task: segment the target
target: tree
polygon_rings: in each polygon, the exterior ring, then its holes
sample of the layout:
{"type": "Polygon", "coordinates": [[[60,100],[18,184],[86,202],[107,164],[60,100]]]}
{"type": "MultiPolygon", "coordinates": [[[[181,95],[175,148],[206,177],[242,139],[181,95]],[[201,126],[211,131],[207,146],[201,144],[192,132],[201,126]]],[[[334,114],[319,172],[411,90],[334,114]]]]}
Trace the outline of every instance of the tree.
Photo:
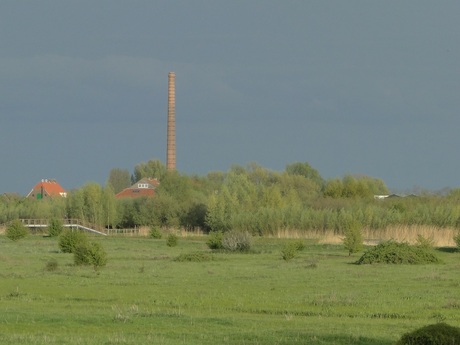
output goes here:
{"type": "Polygon", "coordinates": [[[345,237],[343,241],[344,247],[348,250],[349,256],[353,253],[360,251],[363,247],[363,240],[362,235],[361,224],[356,221],[349,221],[345,226],[344,233],[345,237]]]}
{"type": "Polygon", "coordinates": [[[13,241],[17,241],[27,236],[28,234],[28,230],[22,223],[18,218],[17,220],[13,220],[11,224],[7,227],[6,232],[6,237],[13,241]]]}
{"type": "Polygon", "coordinates": [[[61,220],[57,218],[53,218],[49,221],[48,230],[48,235],[51,237],[55,237],[60,235],[64,228],[64,227],[61,220]]]}
{"type": "Polygon", "coordinates": [[[130,187],[131,183],[131,179],[129,171],[125,169],[124,169],[115,168],[110,171],[109,176],[107,181],[107,185],[110,185],[113,190],[114,193],[116,194],[120,192],[124,189],[130,187]]]}
{"type": "Polygon", "coordinates": [[[118,222],[117,206],[116,203],[115,193],[110,184],[108,183],[102,192],[102,204],[103,210],[104,224],[112,228],[116,226],[118,222]]]}
{"type": "Polygon", "coordinates": [[[147,162],[143,162],[136,165],[134,169],[134,173],[132,177],[132,183],[136,182],[143,178],[156,178],[161,181],[166,173],[166,167],[161,161],[157,160],[150,160],[147,162]]]}
{"type": "Polygon", "coordinates": [[[102,188],[99,184],[95,183],[87,183],[82,189],[83,194],[84,206],[84,211],[85,219],[90,222],[94,224],[101,225],[106,221],[103,216],[102,195],[102,188]]]}
{"type": "Polygon", "coordinates": [[[299,162],[294,162],[296,163],[288,164],[286,167],[286,173],[290,174],[291,175],[299,175],[312,180],[320,186],[322,186],[324,182],[323,178],[321,176],[317,170],[310,166],[307,162],[303,163],[299,162]]]}

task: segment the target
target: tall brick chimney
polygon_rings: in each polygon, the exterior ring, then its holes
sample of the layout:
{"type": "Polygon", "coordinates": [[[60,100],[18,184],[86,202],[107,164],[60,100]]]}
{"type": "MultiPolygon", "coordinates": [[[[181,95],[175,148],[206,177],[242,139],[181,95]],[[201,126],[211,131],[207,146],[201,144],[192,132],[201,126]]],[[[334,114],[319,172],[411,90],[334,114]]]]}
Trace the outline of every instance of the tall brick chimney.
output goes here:
{"type": "Polygon", "coordinates": [[[175,72],[169,72],[168,77],[168,109],[167,132],[167,156],[166,167],[168,171],[176,170],[176,151],[175,128],[175,72]]]}

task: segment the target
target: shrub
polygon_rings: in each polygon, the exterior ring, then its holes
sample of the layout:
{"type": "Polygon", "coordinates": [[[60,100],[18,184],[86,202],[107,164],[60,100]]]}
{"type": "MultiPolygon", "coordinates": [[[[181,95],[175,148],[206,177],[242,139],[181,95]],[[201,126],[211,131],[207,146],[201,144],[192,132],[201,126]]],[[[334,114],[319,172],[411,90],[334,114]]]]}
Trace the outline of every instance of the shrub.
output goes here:
{"type": "Polygon", "coordinates": [[[285,244],[281,252],[283,260],[288,261],[289,261],[295,257],[298,250],[296,244],[294,243],[289,243],[285,244]]]}
{"type": "Polygon", "coordinates": [[[426,238],[423,236],[419,234],[417,237],[417,244],[418,246],[426,249],[430,249],[433,248],[434,244],[434,242],[433,238],[426,238]]]}
{"type": "Polygon", "coordinates": [[[301,240],[296,240],[293,244],[295,247],[297,251],[303,251],[301,250],[305,249],[305,245],[303,241],[301,240]]]}
{"type": "Polygon", "coordinates": [[[177,246],[178,242],[178,238],[177,235],[173,234],[169,234],[167,238],[167,239],[166,243],[168,247],[173,247],[177,246]]]}
{"type": "Polygon", "coordinates": [[[162,237],[162,233],[159,227],[157,226],[152,226],[151,228],[150,226],[149,237],[156,239],[161,239],[162,237]]]}
{"type": "Polygon", "coordinates": [[[362,237],[361,224],[355,221],[352,221],[345,225],[344,233],[345,237],[343,240],[344,247],[348,250],[349,256],[353,253],[359,252],[363,247],[363,241],[362,237]]]}
{"type": "Polygon", "coordinates": [[[60,250],[64,253],[72,253],[74,252],[76,247],[81,244],[83,243],[87,243],[87,235],[84,233],[80,231],[73,231],[70,229],[66,229],[60,234],[58,243],[60,250]]]}
{"type": "Polygon", "coordinates": [[[223,237],[223,233],[220,231],[213,231],[209,233],[207,242],[206,242],[209,248],[212,249],[223,249],[223,245],[222,241],[223,237]]]}
{"type": "Polygon", "coordinates": [[[62,232],[64,228],[61,220],[60,220],[56,218],[52,218],[49,223],[48,228],[48,235],[51,237],[55,237],[59,236],[62,232]]]}
{"type": "Polygon", "coordinates": [[[383,242],[371,249],[365,252],[361,258],[355,263],[360,264],[387,263],[385,264],[418,264],[439,263],[440,261],[435,255],[432,250],[417,246],[411,246],[406,243],[398,243],[394,241],[386,241],[388,242],[383,242]]]}
{"type": "Polygon", "coordinates": [[[77,265],[92,265],[94,268],[96,270],[106,265],[107,261],[107,256],[106,252],[100,243],[94,242],[81,242],[75,247],[74,254],[74,263],[77,265]]]}
{"type": "Polygon", "coordinates": [[[232,230],[223,234],[222,241],[222,245],[224,249],[231,251],[249,251],[251,247],[252,237],[247,231],[240,231],[232,230]]]}
{"type": "Polygon", "coordinates": [[[182,254],[175,258],[174,261],[181,262],[200,262],[211,261],[214,259],[213,256],[206,253],[191,253],[187,254],[182,254]]]}
{"type": "Polygon", "coordinates": [[[24,226],[20,220],[13,220],[11,224],[7,227],[6,232],[6,237],[13,241],[17,241],[27,236],[29,232],[27,228],[24,226]]]}
{"type": "Polygon", "coordinates": [[[409,333],[404,334],[401,338],[396,345],[445,345],[460,344],[460,328],[451,326],[444,323],[440,323],[436,324],[430,325],[421,328],[409,333]]]}

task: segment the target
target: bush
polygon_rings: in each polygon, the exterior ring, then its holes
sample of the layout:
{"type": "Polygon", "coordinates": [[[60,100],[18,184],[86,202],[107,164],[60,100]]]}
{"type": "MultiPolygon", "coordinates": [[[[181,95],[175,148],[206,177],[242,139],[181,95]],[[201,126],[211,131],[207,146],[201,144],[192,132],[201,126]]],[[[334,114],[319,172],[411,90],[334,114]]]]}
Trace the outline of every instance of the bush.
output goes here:
{"type": "Polygon", "coordinates": [[[353,253],[359,252],[363,247],[363,241],[362,237],[361,224],[355,221],[352,221],[347,224],[344,230],[345,239],[344,237],[343,241],[344,247],[348,250],[349,256],[353,253]]]}
{"type": "Polygon", "coordinates": [[[283,260],[288,261],[289,261],[295,257],[298,250],[296,245],[294,244],[296,243],[288,243],[286,244],[285,244],[281,252],[283,260]]]}
{"type": "Polygon", "coordinates": [[[206,253],[191,253],[187,254],[182,254],[175,258],[174,261],[181,262],[200,262],[211,261],[214,259],[213,256],[206,253]]]}
{"type": "Polygon", "coordinates": [[[222,239],[222,245],[224,249],[231,251],[249,251],[251,247],[252,237],[247,231],[241,231],[231,230],[231,231],[224,233],[222,239]]]}
{"type": "Polygon", "coordinates": [[[223,233],[220,231],[213,231],[209,233],[207,242],[206,242],[209,248],[212,249],[216,250],[219,249],[223,249],[222,238],[223,240],[223,233]]]}
{"type": "Polygon", "coordinates": [[[396,345],[445,345],[460,344],[460,328],[451,326],[444,323],[439,323],[437,324],[429,325],[421,328],[409,333],[404,334],[400,340],[398,341],[396,345]]]}
{"type": "Polygon", "coordinates": [[[417,244],[418,246],[426,249],[430,249],[433,248],[434,244],[434,242],[433,238],[426,238],[423,236],[419,234],[417,237],[417,244]]]}
{"type": "Polygon", "coordinates": [[[59,236],[62,232],[64,228],[61,220],[60,220],[56,218],[52,218],[49,223],[48,228],[48,235],[51,237],[55,237],[59,236]]]}
{"type": "Polygon", "coordinates": [[[439,263],[440,261],[435,255],[432,250],[417,246],[411,246],[406,243],[398,243],[394,241],[389,241],[381,243],[375,247],[365,252],[361,258],[355,263],[360,264],[387,263],[385,264],[418,264],[439,263]]]}
{"type": "Polygon", "coordinates": [[[75,265],[92,265],[94,268],[96,270],[106,265],[107,261],[107,256],[106,252],[100,243],[94,242],[81,242],[75,247],[74,254],[74,261],[75,265]]]}
{"type": "Polygon", "coordinates": [[[6,232],[6,237],[13,241],[17,241],[27,236],[29,232],[27,228],[24,226],[20,220],[13,220],[11,224],[7,227],[6,232]]]}
{"type": "Polygon", "coordinates": [[[167,238],[167,239],[166,243],[168,247],[173,247],[177,246],[178,242],[178,238],[177,235],[173,234],[169,234],[167,238]]]}
{"type": "Polygon", "coordinates": [[[73,253],[78,245],[87,243],[88,242],[87,235],[84,233],[80,231],[73,231],[70,229],[66,229],[60,234],[58,243],[60,250],[64,253],[73,253]]]}
{"type": "Polygon", "coordinates": [[[159,227],[157,226],[152,226],[151,228],[150,226],[149,237],[156,239],[161,239],[162,237],[162,233],[159,227]]]}

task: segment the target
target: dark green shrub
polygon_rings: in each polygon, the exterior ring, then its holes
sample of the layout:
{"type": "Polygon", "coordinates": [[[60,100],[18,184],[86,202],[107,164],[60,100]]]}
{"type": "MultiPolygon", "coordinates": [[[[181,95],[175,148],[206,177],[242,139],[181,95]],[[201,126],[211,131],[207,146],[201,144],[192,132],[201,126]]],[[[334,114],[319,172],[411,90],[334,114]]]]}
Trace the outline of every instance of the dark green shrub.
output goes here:
{"type": "Polygon", "coordinates": [[[11,224],[7,227],[6,232],[6,237],[13,241],[17,241],[27,236],[29,232],[27,228],[24,226],[20,220],[13,220],[11,224]]]}
{"type": "Polygon", "coordinates": [[[394,241],[386,241],[388,242],[383,242],[365,252],[361,258],[355,263],[360,264],[387,263],[385,264],[418,264],[439,263],[440,261],[435,255],[432,250],[417,246],[411,246],[406,243],[398,243],[394,241]]]}
{"type": "Polygon", "coordinates": [[[363,241],[361,228],[361,224],[355,221],[352,221],[345,225],[344,233],[345,237],[344,236],[343,242],[345,249],[348,250],[349,255],[361,251],[363,248],[363,241]]]}
{"type": "Polygon", "coordinates": [[[107,256],[106,252],[100,243],[96,242],[81,242],[75,247],[74,254],[74,261],[75,265],[92,265],[94,268],[96,270],[106,265],[107,261],[107,256]]]}
{"type": "Polygon", "coordinates": [[[206,242],[209,248],[217,250],[218,249],[223,249],[222,239],[223,237],[223,233],[220,231],[213,231],[209,233],[207,242],[206,242]]]}
{"type": "Polygon", "coordinates": [[[178,236],[174,234],[169,234],[167,238],[167,239],[166,243],[168,247],[173,247],[177,246],[178,242],[178,236]]]}
{"type": "Polygon", "coordinates": [[[436,324],[430,325],[421,328],[409,333],[404,334],[401,338],[396,345],[449,345],[460,344],[460,328],[451,326],[444,323],[440,323],[436,324]]]}
{"type": "Polygon", "coordinates": [[[49,223],[48,228],[48,235],[51,237],[55,237],[59,236],[62,232],[64,228],[63,224],[61,220],[56,218],[52,218],[49,223]]]}
{"type": "Polygon", "coordinates": [[[149,237],[156,239],[161,239],[162,237],[162,233],[159,227],[157,226],[152,226],[151,228],[150,226],[149,237]]]}
{"type": "Polygon", "coordinates": [[[182,254],[175,258],[174,261],[181,262],[202,262],[211,261],[214,259],[213,256],[207,253],[190,253],[186,254],[182,254]]]}
{"type": "Polygon", "coordinates": [[[252,237],[247,231],[240,231],[232,230],[223,234],[222,241],[222,245],[224,249],[231,251],[249,251],[251,247],[252,237]]]}
{"type": "Polygon", "coordinates": [[[58,244],[61,251],[65,253],[73,253],[75,249],[79,244],[88,242],[87,235],[84,233],[78,230],[74,231],[70,229],[66,229],[60,234],[58,244]]]}

